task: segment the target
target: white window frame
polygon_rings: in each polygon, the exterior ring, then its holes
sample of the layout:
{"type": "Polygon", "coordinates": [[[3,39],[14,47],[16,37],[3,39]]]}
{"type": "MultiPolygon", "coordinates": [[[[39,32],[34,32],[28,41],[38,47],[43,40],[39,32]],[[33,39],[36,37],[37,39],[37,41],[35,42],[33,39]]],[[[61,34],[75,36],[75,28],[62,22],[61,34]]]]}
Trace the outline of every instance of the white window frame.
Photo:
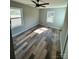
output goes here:
{"type": "Polygon", "coordinates": [[[12,9],[10,8],[16,9],[20,9],[21,11],[21,17],[18,17],[12,18],[10,16],[10,20],[17,19],[17,18],[21,18],[21,25],[20,26],[12,27],[12,23],[11,26],[12,29],[19,27],[21,27],[23,24],[23,20],[22,22],[23,18],[23,9],[22,8],[14,7],[9,8],[12,9]]]}
{"type": "Polygon", "coordinates": [[[48,11],[47,14],[47,23],[53,23],[54,21],[55,15],[55,11],[48,11]],[[50,16],[48,15],[53,14],[50,16]],[[52,21],[51,19],[52,17],[52,21]],[[51,17],[51,18],[50,19],[50,17],[51,17]]]}

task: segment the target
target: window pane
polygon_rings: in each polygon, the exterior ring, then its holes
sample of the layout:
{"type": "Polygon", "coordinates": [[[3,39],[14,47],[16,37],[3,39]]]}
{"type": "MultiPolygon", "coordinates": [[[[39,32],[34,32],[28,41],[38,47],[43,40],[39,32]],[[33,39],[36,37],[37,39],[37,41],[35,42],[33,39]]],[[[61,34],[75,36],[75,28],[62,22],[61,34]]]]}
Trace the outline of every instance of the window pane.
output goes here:
{"type": "Polygon", "coordinates": [[[49,11],[47,14],[47,22],[49,23],[53,23],[54,21],[54,16],[55,12],[53,11],[49,11]]]}
{"type": "Polygon", "coordinates": [[[10,11],[11,23],[11,28],[14,28],[22,25],[22,17],[21,12],[22,14],[22,9],[20,8],[16,8],[12,7],[11,9],[10,7],[10,11]]]}
{"type": "Polygon", "coordinates": [[[21,17],[21,10],[16,8],[11,8],[10,11],[10,17],[13,18],[17,17],[21,17]]]}
{"type": "Polygon", "coordinates": [[[16,18],[18,19],[11,19],[11,26],[12,28],[17,27],[22,25],[21,20],[21,18],[16,18]]]}
{"type": "Polygon", "coordinates": [[[51,16],[47,18],[47,22],[53,23],[53,21],[54,17],[52,16],[51,16]]]}

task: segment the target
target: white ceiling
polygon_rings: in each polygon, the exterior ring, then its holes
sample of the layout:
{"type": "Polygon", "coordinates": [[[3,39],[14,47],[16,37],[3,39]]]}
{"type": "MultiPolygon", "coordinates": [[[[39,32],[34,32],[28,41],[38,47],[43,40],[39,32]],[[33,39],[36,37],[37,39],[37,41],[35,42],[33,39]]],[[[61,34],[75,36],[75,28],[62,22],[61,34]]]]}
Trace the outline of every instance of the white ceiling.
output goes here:
{"type": "MultiPolygon", "coordinates": [[[[46,5],[46,7],[39,7],[42,8],[53,8],[66,7],[67,5],[67,0],[40,0],[41,2],[39,3],[48,2],[49,2],[49,5],[46,5]]],[[[11,0],[17,2],[28,5],[34,7],[35,7],[35,4],[30,0],[11,0]]]]}

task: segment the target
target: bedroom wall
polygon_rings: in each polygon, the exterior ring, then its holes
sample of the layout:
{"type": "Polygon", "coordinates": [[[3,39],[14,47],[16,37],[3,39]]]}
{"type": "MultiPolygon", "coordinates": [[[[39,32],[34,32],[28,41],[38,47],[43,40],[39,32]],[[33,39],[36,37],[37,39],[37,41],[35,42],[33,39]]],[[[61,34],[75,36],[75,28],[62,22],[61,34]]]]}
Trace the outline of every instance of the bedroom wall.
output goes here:
{"type": "Polygon", "coordinates": [[[66,40],[68,33],[68,11],[66,11],[66,14],[64,24],[61,32],[60,33],[60,40],[61,50],[61,54],[62,56],[63,52],[66,40]]]}
{"type": "Polygon", "coordinates": [[[40,12],[39,16],[40,15],[39,17],[40,21],[39,20],[40,24],[41,24],[45,26],[47,26],[52,28],[61,29],[64,23],[65,14],[66,10],[66,7],[62,7],[64,8],[57,8],[45,9],[40,9],[39,14],[40,12]],[[50,11],[55,12],[54,16],[55,14],[54,18],[54,22],[52,23],[47,22],[47,12],[49,12],[50,11]]]}
{"type": "Polygon", "coordinates": [[[11,1],[10,3],[10,7],[18,7],[23,9],[23,17],[22,21],[23,25],[19,27],[12,29],[12,36],[15,36],[33,27],[34,26],[38,25],[39,23],[39,10],[35,8],[22,4],[11,1]]]}

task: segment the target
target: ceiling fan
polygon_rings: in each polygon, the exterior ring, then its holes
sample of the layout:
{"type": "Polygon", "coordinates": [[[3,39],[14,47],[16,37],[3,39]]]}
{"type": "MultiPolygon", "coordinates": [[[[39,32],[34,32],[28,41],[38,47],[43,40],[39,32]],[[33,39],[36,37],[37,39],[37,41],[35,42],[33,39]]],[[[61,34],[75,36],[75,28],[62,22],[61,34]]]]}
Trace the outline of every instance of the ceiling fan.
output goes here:
{"type": "Polygon", "coordinates": [[[37,1],[32,0],[33,3],[37,5],[34,7],[46,7],[43,5],[49,5],[49,3],[44,3],[40,4],[40,2],[39,4],[40,0],[35,0],[37,1]]]}

